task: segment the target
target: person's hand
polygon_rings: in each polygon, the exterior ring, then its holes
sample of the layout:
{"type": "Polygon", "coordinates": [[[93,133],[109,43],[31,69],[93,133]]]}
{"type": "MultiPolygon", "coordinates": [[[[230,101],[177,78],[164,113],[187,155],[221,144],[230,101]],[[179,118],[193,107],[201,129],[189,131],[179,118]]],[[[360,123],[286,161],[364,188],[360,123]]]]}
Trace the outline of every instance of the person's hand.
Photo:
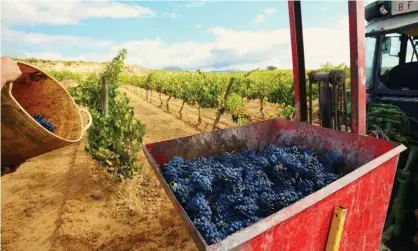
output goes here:
{"type": "Polygon", "coordinates": [[[17,62],[8,57],[3,56],[2,58],[1,56],[1,90],[6,83],[14,81],[21,76],[22,72],[17,64],[17,62]]]}
{"type": "Polygon", "coordinates": [[[15,165],[7,167],[1,167],[1,176],[3,176],[7,174],[14,173],[21,165],[22,164],[19,164],[15,165]]]}

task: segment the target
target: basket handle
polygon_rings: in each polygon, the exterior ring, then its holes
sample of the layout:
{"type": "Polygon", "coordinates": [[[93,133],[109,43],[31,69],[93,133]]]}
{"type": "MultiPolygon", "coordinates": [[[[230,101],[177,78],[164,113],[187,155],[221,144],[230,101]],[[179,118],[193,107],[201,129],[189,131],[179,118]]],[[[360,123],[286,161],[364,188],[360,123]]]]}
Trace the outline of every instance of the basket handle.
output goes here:
{"type": "Polygon", "coordinates": [[[86,131],[92,124],[92,117],[89,111],[86,109],[82,107],[79,107],[80,114],[82,112],[84,112],[88,117],[89,122],[88,123],[85,127],[84,124],[84,120],[82,120],[83,122],[83,131],[86,131]]]}

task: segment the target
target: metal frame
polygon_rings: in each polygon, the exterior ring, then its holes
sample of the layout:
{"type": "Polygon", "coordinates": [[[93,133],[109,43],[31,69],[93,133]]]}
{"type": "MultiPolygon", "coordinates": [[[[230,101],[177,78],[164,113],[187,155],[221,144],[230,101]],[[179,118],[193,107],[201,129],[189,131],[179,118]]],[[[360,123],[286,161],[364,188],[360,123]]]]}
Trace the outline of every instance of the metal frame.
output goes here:
{"type": "Polygon", "coordinates": [[[386,19],[373,20],[369,22],[365,28],[366,30],[366,37],[372,36],[376,36],[384,34],[403,31],[414,28],[418,28],[418,12],[413,12],[415,13],[410,13],[397,16],[386,19]]]}
{"type": "Polygon", "coordinates": [[[296,116],[296,121],[300,122],[307,121],[307,106],[306,83],[305,62],[304,55],[303,32],[302,24],[301,5],[300,1],[288,1],[289,20],[290,26],[291,43],[292,53],[293,70],[294,82],[295,98],[296,116]]]}
{"type": "MultiPolygon", "coordinates": [[[[364,5],[363,1],[348,1],[349,17],[350,51],[351,90],[352,94],[351,102],[352,108],[351,129],[353,133],[366,134],[366,79],[365,56],[365,26],[364,5]]],[[[306,76],[305,73],[305,61],[303,47],[303,39],[301,9],[301,5],[300,1],[288,1],[291,42],[295,96],[296,120],[302,122],[307,120],[306,76]]]]}
{"type": "Polygon", "coordinates": [[[351,128],[353,133],[366,134],[366,78],[365,55],[365,26],[364,5],[364,1],[348,1],[349,13],[349,21],[350,43],[350,61],[351,83],[351,95],[352,111],[351,128]]]}

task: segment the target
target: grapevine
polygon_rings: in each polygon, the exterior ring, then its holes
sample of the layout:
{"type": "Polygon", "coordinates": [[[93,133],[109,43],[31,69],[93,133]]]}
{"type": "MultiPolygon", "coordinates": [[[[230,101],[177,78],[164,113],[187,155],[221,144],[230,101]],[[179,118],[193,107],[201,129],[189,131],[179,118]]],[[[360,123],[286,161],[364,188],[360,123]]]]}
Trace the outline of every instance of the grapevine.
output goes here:
{"type": "MultiPolygon", "coordinates": [[[[241,124],[246,123],[246,111],[244,108],[244,100],[260,100],[260,110],[265,118],[264,108],[265,102],[276,103],[283,103],[287,105],[293,104],[293,90],[291,78],[291,74],[281,71],[259,71],[255,70],[247,73],[210,73],[198,71],[194,72],[185,72],[153,71],[146,77],[146,81],[139,81],[124,76],[124,84],[130,84],[144,89],[149,93],[152,91],[157,92],[160,98],[159,106],[162,107],[164,103],[160,94],[164,94],[168,97],[165,101],[166,105],[166,110],[170,111],[169,102],[172,98],[183,100],[180,110],[178,111],[181,119],[184,105],[186,104],[194,106],[198,109],[198,118],[197,125],[202,122],[200,113],[202,108],[214,108],[220,110],[224,110],[232,115],[234,122],[241,124]],[[235,79],[231,92],[226,101],[224,99],[231,78],[235,79]]],[[[149,100],[149,95],[145,99],[149,100]]]]}
{"type": "Polygon", "coordinates": [[[118,90],[118,86],[127,80],[119,76],[124,68],[124,61],[127,53],[124,48],[107,66],[104,72],[98,76],[92,74],[80,82],[77,87],[69,88],[70,93],[78,104],[81,104],[89,107],[93,120],[92,126],[88,129],[88,142],[85,149],[111,173],[121,179],[132,177],[139,172],[140,166],[136,160],[136,155],[140,150],[142,143],[142,139],[145,133],[145,127],[140,120],[134,118],[133,108],[129,106],[129,100],[125,94],[121,94],[118,90]],[[102,89],[103,81],[108,82],[108,110],[106,115],[103,104],[103,94],[102,89]]]}
{"type": "MultiPolygon", "coordinates": [[[[198,124],[201,124],[201,108],[214,108],[218,110],[216,115],[223,110],[231,114],[233,122],[240,124],[248,123],[244,102],[251,100],[257,100],[260,104],[260,113],[262,118],[268,117],[264,110],[266,103],[278,104],[282,106],[282,110],[278,113],[278,117],[288,119],[292,117],[294,112],[294,95],[293,76],[291,71],[287,70],[276,70],[278,69],[264,70],[255,69],[246,73],[225,73],[203,72],[199,70],[195,72],[187,71],[169,71],[159,70],[151,71],[148,76],[140,76],[141,80],[130,77],[124,77],[124,84],[130,84],[146,90],[147,94],[146,100],[150,100],[151,92],[156,92],[167,96],[165,109],[169,111],[169,103],[172,98],[180,99],[182,104],[178,112],[181,119],[184,105],[186,104],[194,106],[198,109],[198,124]],[[235,79],[231,92],[227,100],[223,100],[226,90],[231,78],[235,79]]],[[[349,76],[348,66],[344,64],[334,66],[328,63],[321,66],[320,71],[329,71],[333,69],[343,70],[349,76]]],[[[314,101],[318,98],[318,89],[316,85],[312,90],[312,97],[314,101]]],[[[160,99],[160,107],[163,106],[164,101],[160,99]]]]}

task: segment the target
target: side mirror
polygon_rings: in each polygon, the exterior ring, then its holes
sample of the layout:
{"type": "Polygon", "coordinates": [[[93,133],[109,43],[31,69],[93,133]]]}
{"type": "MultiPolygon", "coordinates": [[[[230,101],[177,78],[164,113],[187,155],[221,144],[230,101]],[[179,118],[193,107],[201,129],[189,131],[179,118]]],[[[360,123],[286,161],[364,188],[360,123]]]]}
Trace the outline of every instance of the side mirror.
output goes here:
{"type": "Polygon", "coordinates": [[[399,56],[400,48],[401,37],[399,36],[389,36],[384,38],[382,52],[383,50],[383,54],[387,54],[391,56],[397,57],[399,56]]]}

